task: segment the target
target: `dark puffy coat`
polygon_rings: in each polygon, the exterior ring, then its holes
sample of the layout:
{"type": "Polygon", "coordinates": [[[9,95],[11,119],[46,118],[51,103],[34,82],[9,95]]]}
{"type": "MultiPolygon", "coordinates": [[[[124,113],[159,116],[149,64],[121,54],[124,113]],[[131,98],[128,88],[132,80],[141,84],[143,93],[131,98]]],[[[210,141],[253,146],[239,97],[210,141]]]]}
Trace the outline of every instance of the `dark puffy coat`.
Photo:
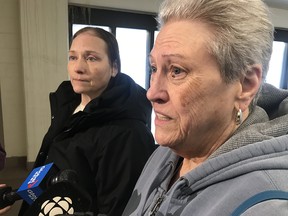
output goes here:
{"type": "MultiPolygon", "coordinates": [[[[35,168],[49,162],[54,162],[61,170],[66,169],[72,169],[77,172],[80,186],[90,194],[93,203],[91,211],[96,215],[100,213],[113,216],[120,215],[129,199],[135,184],[148,158],[155,149],[155,145],[153,137],[148,126],[151,119],[151,104],[146,97],[146,91],[138,85],[128,76],[124,74],[118,74],[116,77],[111,79],[108,86],[101,96],[89,102],[84,110],[72,115],[76,107],[80,104],[81,96],[73,91],[72,84],[68,81],[64,81],[59,87],[56,92],[50,94],[50,98],[52,118],[51,126],[45,136],[39,153],[35,163],[35,168]]],[[[21,207],[20,215],[25,212],[25,207],[21,207]]]]}

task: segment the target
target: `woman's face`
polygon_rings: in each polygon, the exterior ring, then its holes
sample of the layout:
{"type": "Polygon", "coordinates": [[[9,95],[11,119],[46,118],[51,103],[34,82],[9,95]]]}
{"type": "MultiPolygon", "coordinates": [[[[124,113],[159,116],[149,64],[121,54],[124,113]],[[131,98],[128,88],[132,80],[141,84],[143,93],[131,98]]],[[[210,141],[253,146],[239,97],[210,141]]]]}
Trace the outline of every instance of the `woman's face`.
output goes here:
{"type": "Polygon", "coordinates": [[[96,36],[88,32],[86,32],[77,36],[73,41],[70,48],[69,53],[68,71],[73,88],[76,93],[82,94],[82,99],[89,101],[97,97],[104,91],[108,84],[111,76],[116,76],[117,70],[110,65],[106,45],[104,41],[96,36]]]}
{"type": "Polygon", "coordinates": [[[151,52],[150,61],[152,73],[150,83],[150,88],[147,93],[148,99],[152,102],[155,113],[155,137],[157,142],[161,145],[170,147],[175,150],[181,155],[187,157],[202,156],[206,155],[226,140],[235,129],[235,111],[237,96],[241,89],[240,81],[232,84],[227,84],[221,79],[219,68],[214,57],[210,55],[206,47],[206,43],[212,36],[211,31],[213,30],[207,25],[199,22],[183,21],[173,21],[163,26],[157,37],[154,47],[151,52]]]}

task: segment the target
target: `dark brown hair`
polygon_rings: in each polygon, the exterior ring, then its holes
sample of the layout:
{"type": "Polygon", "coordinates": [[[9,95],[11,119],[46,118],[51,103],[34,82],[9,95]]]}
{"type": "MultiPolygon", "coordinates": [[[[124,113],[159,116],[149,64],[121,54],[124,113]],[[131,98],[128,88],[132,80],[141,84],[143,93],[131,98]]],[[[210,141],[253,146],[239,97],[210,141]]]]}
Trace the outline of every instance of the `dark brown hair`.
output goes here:
{"type": "Polygon", "coordinates": [[[71,43],[72,43],[75,38],[81,34],[84,33],[88,32],[104,41],[107,47],[107,56],[108,54],[109,61],[112,67],[113,67],[115,63],[119,73],[121,72],[121,62],[120,58],[118,42],[113,34],[101,28],[95,27],[85,27],[81,29],[74,34],[71,43]]]}

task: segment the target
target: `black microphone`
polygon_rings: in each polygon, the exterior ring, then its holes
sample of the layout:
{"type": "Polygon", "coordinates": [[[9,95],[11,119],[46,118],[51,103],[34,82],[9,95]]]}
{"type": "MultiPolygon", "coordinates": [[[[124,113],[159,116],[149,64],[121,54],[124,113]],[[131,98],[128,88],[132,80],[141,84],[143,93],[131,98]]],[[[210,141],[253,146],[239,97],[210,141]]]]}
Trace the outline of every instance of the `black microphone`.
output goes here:
{"type": "Polygon", "coordinates": [[[14,204],[14,202],[21,199],[21,198],[16,192],[16,190],[12,190],[12,188],[8,186],[0,188],[0,209],[4,208],[13,204],[14,204]]]}
{"type": "Polygon", "coordinates": [[[79,183],[78,182],[78,176],[75,170],[67,169],[59,172],[58,173],[58,174],[50,178],[48,182],[47,181],[47,186],[49,187],[59,182],[69,182],[75,184],[79,183]]]}

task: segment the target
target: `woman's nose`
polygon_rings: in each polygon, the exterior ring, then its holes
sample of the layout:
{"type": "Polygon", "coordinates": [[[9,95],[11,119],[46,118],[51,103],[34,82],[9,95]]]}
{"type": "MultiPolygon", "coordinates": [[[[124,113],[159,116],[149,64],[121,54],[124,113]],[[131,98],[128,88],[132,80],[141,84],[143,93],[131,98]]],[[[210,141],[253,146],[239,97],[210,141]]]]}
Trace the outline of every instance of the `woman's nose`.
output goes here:
{"type": "Polygon", "coordinates": [[[151,75],[150,84],[150,86],[148,90],[146,95],[149,101],[159,103],[164,103],[169,99],[169,95],[167,89],[167,85],[166,80],[165,78],[160,76],[160,75],[156,73],[151,75]]]}
{"type": "Polygon", "coordinates": [[[77,73],[84,73],[86,70],[86,64],[84,60],[80,58],[79,59],[78,58],[76,62],[75,60],[74,71],[77,73]]]}

